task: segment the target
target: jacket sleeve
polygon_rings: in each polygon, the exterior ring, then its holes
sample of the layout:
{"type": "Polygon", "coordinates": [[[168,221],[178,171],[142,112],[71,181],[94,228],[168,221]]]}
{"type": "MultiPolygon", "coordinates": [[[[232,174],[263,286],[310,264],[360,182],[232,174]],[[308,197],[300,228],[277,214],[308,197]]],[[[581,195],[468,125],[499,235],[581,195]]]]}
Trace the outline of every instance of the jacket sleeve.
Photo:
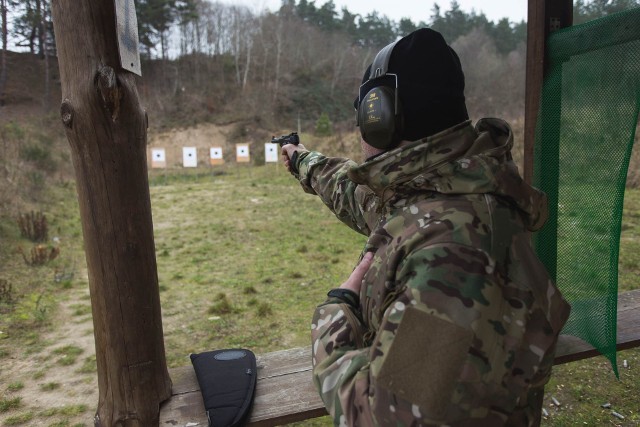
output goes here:
{"type": "Polygon", "coordinates": [[[366,219],[365,206],[371,203],[376,196],[369,190],[358,189],[358,185],[347,176],[347,171],[356,164],[352,160],[341,158],[333,158],[327,157],[317,152],[305,152],[300,155],[297,162],[298,178],[305,192],[318,195],[325,205],[335,214],[337,218],[351,228],[360,233],[368,236],[371,231],[366,219]]]}
{"type": "Polygon", "coordinates": [[[336,426],[357,425],[373,425],[368,405],[369,365],[369,349],[362,346],[363,327],[356,311],[350,306],[334,298],[330,298],[316,309],[312,324],[312,353],[313,379],[327,410],[332,417],[336,426]],[[359,411],[355,409],[365,404],[364,411],[359,411]]]}

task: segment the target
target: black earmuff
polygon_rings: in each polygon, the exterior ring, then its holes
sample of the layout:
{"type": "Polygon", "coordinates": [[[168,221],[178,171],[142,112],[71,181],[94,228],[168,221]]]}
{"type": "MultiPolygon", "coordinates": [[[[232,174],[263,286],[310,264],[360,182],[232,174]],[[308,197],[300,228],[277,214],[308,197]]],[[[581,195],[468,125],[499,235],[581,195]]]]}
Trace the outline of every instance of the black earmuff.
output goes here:
{"type": "Polygon", "coordinates": [[[402,111],[398,96],[398,80],[396,74],[387,73],[389,61],[394,47],[397,42],[393,42],[382,49],[376,56],[372,64],[368,80],[360,86],[357,110],[357,122],[363,139],[370,145],[376,148],[386,150],[394,147],[400,142],[403,123],[402,111]]]}

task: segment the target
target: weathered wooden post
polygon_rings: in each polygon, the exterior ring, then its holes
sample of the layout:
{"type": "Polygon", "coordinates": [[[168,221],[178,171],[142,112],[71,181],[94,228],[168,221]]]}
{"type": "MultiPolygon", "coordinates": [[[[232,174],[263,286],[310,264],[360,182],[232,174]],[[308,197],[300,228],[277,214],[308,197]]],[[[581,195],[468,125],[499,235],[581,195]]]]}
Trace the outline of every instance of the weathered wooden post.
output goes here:
{"type": "Polygon", "coordinates": [[[98,374],[99,399],[95,422],[96,426],[157,426],[160,403],[171,396],[171,385],[165,357],[146,162],[146,116],[140,104],[132,72],[140,68],[137,56],[137,33],[133,0],[52,0],[52,12],[59,59],[62,94],[61,114],[71,149],[77,184],[91,294],[98,374]],[[120,31],[116,28],[116,9],[129,7],[125,22],[119,21],[120,31]],[[121,56],[122,48],[136,51],[134,58],[121,56]]]}
{"type": "Polygon", "coordinates": [[[573,0],[528,0],[527,37],[527,54],[525,100],[524,165],[524,178],[528,183],[532,183],[535,136],[537,121],[539,110],[546,63],[545,51],[547,38],[552,31],[573,25],[573,0]]]}
{"type": "MultiPolygon", "coordinates": [[[[544,78],[547,68],[546,45],[550,32],[573,25],[573,0],[529,0],[528,5],[527,40],[527,58],[525,103],[524,162],[524,178],[526,182],[533,183],[534,165],[535,137],[541,101],[544,78]]],[[[559,169],[559,154],[551,157],[554,161],[544,166],[550,171],[554,171],[555,175],[545,174],[545,182],[536,183],[543,188],[547,188],[549,219],[544,228],[537,236],[557,236],[557,223],[558,201],[557,185],[559,169]],[[548,188],[556,188],[555,193],[548,188]]],[[[552,278],[556,279],[557,246],[544,246],[543,260],[552,278]]],[[[561,116],[560,111],[552,112],[547,111],[547,120],[552,118],[559,123],[561,116]]],[[[559,126],[548,126],[543,132],[559,132],[559,126]]],[[[536,246],[543,243],[535,242],[536,246]]]]}

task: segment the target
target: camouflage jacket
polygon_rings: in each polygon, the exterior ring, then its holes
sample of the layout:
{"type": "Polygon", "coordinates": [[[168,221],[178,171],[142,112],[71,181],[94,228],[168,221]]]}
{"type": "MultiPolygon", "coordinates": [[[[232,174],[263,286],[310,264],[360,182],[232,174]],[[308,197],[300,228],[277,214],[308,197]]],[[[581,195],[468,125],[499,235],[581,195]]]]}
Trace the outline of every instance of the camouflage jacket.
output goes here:
{"type": "Polygon", "coordinates": [[[541,228],[546,219],[546,196],[521,180],[510,152],[513,142],[511,128],[499,119],[483,119],[474,128],[468,121],[433,136],[387,152],[359,166],[348,159],[328,158],[317,152],[304,152],[297,162],[300,182],[307,193],[317,194],[342,222],[369,237],[363,252],[375,251],[372,266],[364,277],[358,309],[338,298],[330,298],[316,309],[312,323],[313,378],[321,396],[336,425],[391,426],[434,425],[466,426],[533,425],[539,423],[543,389],[550,375],[558,335],[567,318],[570,309],[530,246],[527,232],[541,228]]]}

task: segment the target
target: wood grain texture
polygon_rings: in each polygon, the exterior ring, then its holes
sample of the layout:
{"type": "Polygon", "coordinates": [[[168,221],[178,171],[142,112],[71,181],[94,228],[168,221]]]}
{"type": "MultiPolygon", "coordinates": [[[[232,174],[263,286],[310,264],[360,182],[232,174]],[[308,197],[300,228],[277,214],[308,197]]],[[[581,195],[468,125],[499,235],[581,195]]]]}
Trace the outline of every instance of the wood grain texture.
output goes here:
{"type": "MultiPolygon", "coordinates": [[[[258,356],[258,383],[249,425],[256,426],[275,426],[326,415],[326,410],[312,382],[311,375],[311,347],[303,347],[269,353],[258,356]]],[[[182,426],[192,423],[202,426],[207,424],[203,403],[196,377],[191,365],[170,370],[174,384],[172,398],[161,407],[160,426],[182,426]]],[[[620,293],[618,303],[618,350],[640,346],[640,290],[620,293]]],[[[561,335],[557,349],[555,363],[559,364],[595,356],[599,354],[593,347],[578,338],[561,335]]]]}
{"type": "Polygon", "coordinates": [[[165,357],[146,161],[146,116],[140,104],[133,75],[120,67],[116,37],[114,1],[53,0],[51,5],[59,63],[62,93],[61,118],[70,146],[76,179],[88,272],[95,337],[99,396],[98,407],[94,421],[96,426],[157,426],[160,403],[171,396],[171,383],[165,357]]]}
{"type": "Polygon", "coordinates": [[[527,35],[526,79],[525,90],[525,118],[523,178],[529,184],[533,183],[535,137],[544,78],[547,67],[547,60],[546,41],[551,30],[550,25],[552,19],[557,20],[560,29],[573,25],[573,0],[528,0],[527,35]]]}

